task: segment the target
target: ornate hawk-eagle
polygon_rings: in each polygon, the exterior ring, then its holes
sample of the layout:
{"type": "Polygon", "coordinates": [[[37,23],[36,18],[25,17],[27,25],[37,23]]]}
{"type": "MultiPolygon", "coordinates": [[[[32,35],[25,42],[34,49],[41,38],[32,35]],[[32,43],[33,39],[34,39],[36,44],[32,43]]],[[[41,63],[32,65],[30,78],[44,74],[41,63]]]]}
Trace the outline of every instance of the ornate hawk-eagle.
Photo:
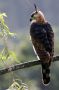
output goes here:
{"type": "Polygon", "coordinates": [[[36,13],[36,11],[32,13],[30,21],[31,21],[30,30],[30,34],[32,42],[34,49],[35,52],[42,62],[41,67],[42,65],[42,70],[43,82],[45,85],[49,84],[50,80],[50,69],[51,61],[53,60],[54,50],[54,33],[50,24],[49,25],[49,21],[48,23],[45,18],[43,13],[41,11],[37,11],[36,13]]]}

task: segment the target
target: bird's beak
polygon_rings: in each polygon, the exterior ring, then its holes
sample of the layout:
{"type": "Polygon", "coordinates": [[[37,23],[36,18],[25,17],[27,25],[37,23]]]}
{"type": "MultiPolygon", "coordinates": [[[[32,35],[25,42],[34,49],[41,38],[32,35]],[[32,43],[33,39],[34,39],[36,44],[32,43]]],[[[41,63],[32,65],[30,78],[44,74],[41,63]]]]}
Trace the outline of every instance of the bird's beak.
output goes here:
{"type": "Polygon", "coordinates": [[[30,18],[30,22],[33,20],[35,20],[35,17],[34,16],[30,18]]]}

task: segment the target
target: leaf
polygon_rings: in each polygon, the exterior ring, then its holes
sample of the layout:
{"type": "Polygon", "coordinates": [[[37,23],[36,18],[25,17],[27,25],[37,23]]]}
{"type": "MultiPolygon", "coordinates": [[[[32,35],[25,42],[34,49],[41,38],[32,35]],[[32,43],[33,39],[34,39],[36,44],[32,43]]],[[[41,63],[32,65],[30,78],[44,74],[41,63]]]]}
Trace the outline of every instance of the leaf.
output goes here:
{"type": "Polygon", "coordinates": [[[21,61],[17,60],[17,56],[15,52],[11,51],[9,51],[9,55],[8,60],[12,62],[14,62],[21,63],[19,62],[21,61]]]}
{"type": "Polygon", "coordinates": [[[21,87],[17,82],[13,82],[13,84],[6,90],[20,90],[21,88],[21,87]]]}
{"type": "Polygon", "coordinates": [[[1,60],[2,58],[2,60],[6,60],[6,56],[2,56],[1,60]]]}
{"type": "Polygon", "coordinates": [[[7,17],[6,13],[0,13],[0,17],[4,17],[3,16],[7,17]]]}
{"type": "Polygon", "coordinates": [[[0,13],[0,28],[2,32],[3,37],[5,34],[6,38],[8,36],[15,36],[16,34],[15,33],[11,33],[7,25],[6,25],[3,17],[7,17],[6,13],[0,13]]]}
{"type": "Polygon", "coordinates": [[[4,18],[2,17],[7,17],[6,13],[0,13],[0,23],[4,23],[4,18]]]}
{"type": "Polygon", "coordinates": [[[9,56],[11,56],[15,61],[17,58],[15,52],[11,51],[9,51],[9,56]]]}
{"type": "Polygon", "coordinates": [[[4,60],[6,60],[6,56],[2,55],[2,53],[0,53],[0,60],[6,61],[4,60]]]}
{"type": "Polygon", "coordinates": [[[18,82],[14,81],[13,84],[6,90],[29,90],[27,89],[26,89],[24,85],[21,84],[23,83],[19,84],[18,82]]]}
{"type": "Polygon", "coordinates": [[[14,33],[9,32],[9,35],[13,37],[17,35],[14,33]]]}

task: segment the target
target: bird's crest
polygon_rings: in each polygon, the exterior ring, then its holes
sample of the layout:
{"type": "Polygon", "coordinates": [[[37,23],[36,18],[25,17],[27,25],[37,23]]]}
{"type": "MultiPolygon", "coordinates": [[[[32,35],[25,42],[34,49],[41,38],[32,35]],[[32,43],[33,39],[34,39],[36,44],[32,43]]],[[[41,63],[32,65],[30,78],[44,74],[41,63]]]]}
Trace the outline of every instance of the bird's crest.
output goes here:
{"type": "Polygon", "coordinates": [[[36,13],[38,12],[36,4],[34,4],[34,6],[36,13]]]}

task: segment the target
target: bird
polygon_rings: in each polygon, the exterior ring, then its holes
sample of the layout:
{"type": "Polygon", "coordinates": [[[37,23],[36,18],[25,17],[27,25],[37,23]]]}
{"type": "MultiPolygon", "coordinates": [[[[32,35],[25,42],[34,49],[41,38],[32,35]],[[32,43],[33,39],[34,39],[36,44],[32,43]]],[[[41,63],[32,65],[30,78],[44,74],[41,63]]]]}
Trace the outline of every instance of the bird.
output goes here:
{"type": "Polygon", "coordinates": [[[50,69],[51,63],[53,59],[54,53],[54,33],[51,25],[46,19],[42,11],[41,10],[37,10],[35,11],[31,14],[30,21],[30,35],[33,47],[34,51],[37,56],[38,60],[40,59],[42,63],[41,62],[42,70],[42,81],[44,85],[49,85],[50,81],[50,69]]]}

